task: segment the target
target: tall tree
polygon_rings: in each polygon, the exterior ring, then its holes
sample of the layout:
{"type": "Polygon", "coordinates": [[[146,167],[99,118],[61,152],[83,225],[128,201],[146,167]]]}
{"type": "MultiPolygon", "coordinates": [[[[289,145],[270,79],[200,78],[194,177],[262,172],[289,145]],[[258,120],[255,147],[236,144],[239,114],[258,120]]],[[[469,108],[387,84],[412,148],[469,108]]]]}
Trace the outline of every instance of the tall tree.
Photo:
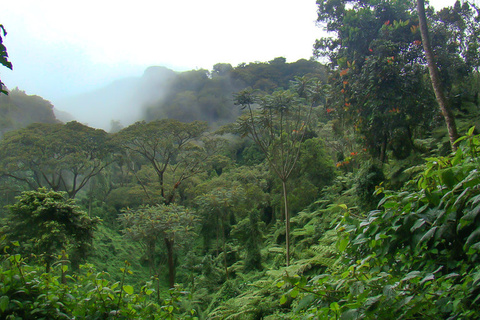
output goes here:
{"type": "Polygon", "coordinates": [[[266,159],[272,170],[281,181],[286,233],[286,266],[290,265],[290,214],[288,206],[288,192],[287,183],[299,159],[302,143],[311,119],[313,109],[320,102],[321,83],[316,80],[309,80],[305,78],[297,78],[292,90],[277,91],[261,98],[255,96],[252,91],[245,90],[237,94],[234,102],[245,110],[245,114],[239,121],[239,130],[245,136],[251,137],[260,148],[265,155],[266,159]]]}
{"type": "MultiPolygon", "coordinates": [[[[438,112],[431,83],[423,77],[427,72],[427,63],[422,48],[422,37],[416,7],[417,1],[334,0],[318,1],[318,22],[326,26],[329,36],[317,40],[315,47],[317,56],[329,58],[331,70],[330,82],[331,88],[326,110],[335,120],[336,133],[352,133],[358,137],[358,132],[363,143],[374,156],[385,162],[387,149],[392,149],[394,156],[401,158],[407,157],[413,146],[413,139],[426,133],[436,124],[433,120],[438,112]]],[[[469,4],[457,2],[454,7],[443,9],[439,14],[430,14],[432,30],[431,40],[440,69],[439,83],[443,85],[446,98],[453,98],[455,87],[459,87],[465,77],[478,67],[479,27],[478,14],[469,4]]]]}
{"type": "Polygon", "coordinates": [[[438,68],[435,60],[434,55],[430,41],[426,16],[424,0],[417,0],[417,7],[420,31],[428,67],[431,83],[434,90],[437,101],[445,121],[452,150],[455,151],[457,148],[455,142],[458,138],[457,129],[454,116],[448,101],[445,95],[441,81],[438,68]]]}
{"type": "Polygon", "coordinates": [[[175,243],[180,237],[184,237],[192,232],[196,217],[191,211],[184,207],[174,204],[167,205],[163,204],[152,206],[142,206],[136,210],[126,209],[119,219],[123,226],[126,235],[134,240],[142,242],[145,245],[147,258],[149,263],[152,274],[158,276],[159,272],[156,260],[156,247],[159,241],[163,240],[167,251],[168,276],[169,286],[173,289],[175,282],[175,268],[174,253],[175,243]]]}
{"type": "Polygon", "coordinates": [[[117,133],[115,138],[121,147],[128,151],[139,155],[147,161],[154,170],[157,176],[162,200],[165,204],[171,204],[175,199],[175,195],[178,188],[182,182],[201,172],[213,148],[206,148],[206,144],[202,140],[204,134],[208,128],[207,123],[198,121],[186,123],[171,119],[163,119],[150,122],[138,122],[124,129],[117,133]]]}

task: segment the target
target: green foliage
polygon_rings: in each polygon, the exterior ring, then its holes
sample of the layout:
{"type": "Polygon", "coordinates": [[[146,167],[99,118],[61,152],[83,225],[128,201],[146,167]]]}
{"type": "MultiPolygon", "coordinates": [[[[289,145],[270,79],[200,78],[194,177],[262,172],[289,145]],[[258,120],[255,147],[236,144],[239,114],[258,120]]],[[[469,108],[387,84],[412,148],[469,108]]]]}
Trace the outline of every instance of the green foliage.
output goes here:
{"type": "Polygon", "coordinates": [[[139,241],[144,244],[147,258],[152,275],[159,275],[156,259],[156,247],[159,241],[164,241],[167,252],[169,279],[169,285],[173,288],[175,281],[174,248],[174,244],[178,242],[192,233],[196,217],[194,213],[182,206],[174,204],[167,205],[162,204],[154,206],[142,206],[134,210],[128,208],[123,210],[123,214],[118,217],[123,227],[123,232],[130,238],[135,241],[139,241]]]}
{"type": "MultiPolygon", "coordinates": [[[[418,17],[415,11],[415,1],[342,1],[333,0],[318,2],[318,22],[325,24],[332,36],[318,40],[315,47],[319,56],[325,56],[329,58],[332,69],[328,102],[326,106],[328,115],[336,119],[339,133],[348,134],[353,129],[361,134],[361,142],[373,156],[385,163],[387,157],[387,149],[393,149],[392,156],[402,159],[408,157],[413,147],[412,140],[423,135],[438,124],[434,121],[437,110],[431,89],[431,85],[427,79],[421,38],[418,26],[418,17]]],[[[458,1],[454,7],[445,9],[429,18],[433,26],[431,32],[443,80],[442,84],[447,90],[447,96],[453,99],[455,89],[453,83],[459,86],[470,73],[478,67],[478,14],[472,6],[466,3],[462,7],[458,1]]]]}
{"type": "Polygon", "coordinates": [[[354,192],[357,197],[359,207],[366,211],[372,210],[377,206],[378,202],[381,198],[375,192],[378,186],[379,186],[383,183],[385,179],[381,166],[373,162],[367,162],[362,164],[362,168],[357,172],[355,179],[354,192]]]}
{"type": "MultiPolygon", "coordinates": [[[[12,69],[12,64],[8,59],[8,55],[7,50],[4,44],[3,43],[3,38],[5,35],[6,37],[7,33],[3,25],[0,24],[0,64],[10,69],[12,69]],[[3,36],[2,35],[3,32],[3,36]]],[[[4,89],[4,85],[2,81],[0,81],[0,93],[7,94],[9,92],[4,89]]]]}
{"type": "Polygon", "coordinates": [[[250,90],[245,90],[235,95],[235,104],[239,105],[244,110],[244,114],[238,121],[238,132],[243,136],[249,136],[261,149],[270,168],[281,182],[284,214],[285,219],[286,265],[290,264],[290,212],[288,208],[289,201],[287,183],[298,162],[306,134],[312,120],[313,109],[318,106],[322,98],[323,87],[321,82],[317,79],[310,79],[306,77],[297,77],[290,90],[279,90],[270,95],[259,97],[250,90]]]}
{"type": "Polygon", "coordinates": [[[22,128],[36,122],[43,123],[56,123],[58,122],[53,111],[53,105],[48,101],[38,96],[32,95],[27,95],[26,93],[15,88],[9,92],[8,96],[4,95],[0,95],[0,137],[2,137],[5,132],[22,128]]]}
{"type": "Polygon", "coordinates": [[[214,141],[206,139],[202,142],[202,138],[208,127],[206,122],[195,121],[190,123],[184,123],[170,118],[149,122],[138,122],[122,130],[116,134],[114,139],[123,150],[125,162],[135,160],[135,156],[139,156],[151,166],[157,176],[160,189],[160,193],[164,203],[168,204],[173,202],[179,187],[181,183],[203,171],[207,160],[215,151],[214,141]]]}
{"type": "MultiPolygon", "coordinates": [[[[5,319],[70,319],[74,318],[83,319],[196,319],[194,310],[187,310],[183,308],[182,301],[187,294],[178,287],[163,293],[161,300],[155,299],[155,290],[152,286],[152,282],[148,282],[137,290],[132,286],[126,283],[127,276],[132,274],[127,261],[121,270],[122,276],[120,281],[112,282],[108,274],[104,272],[97,272],[92,265],[81,265],[80,272],[72,276],[68,276],[68,281],[64,282],[55,273],[59,272],[63,274],[66,270],[65,265],[57,264],[52,272],[43,274],[38,267],[26,264],[22,256],[18,254],[8,254],[10,247],[2,236],[1,241],[2,252],[0,256],[0,318],[5,319]]],[[[18,242],[11,245],[19,246],[18,242]]]]}
{"type": "Polygon", "coordinates": [[[229,64],[221,63],[214,65],[212,71],[202,69],[173,74],[164,85],[165,93],[160,100],[150,103],[145,112],[144,119],[150,121],[165,118],[174,119],[184,122],[189,122],[197,120],[205,121],[214,126],[222,125],[236,120],[240,111],[234,107],[231,97],[233,93],[249,87],[271,94],[276,89],[289,88],[289,82],[293,81],[295,77],[314,76],[325,79],[325,70],[318,61],[302,59],[292,63],[286,63],[286,59],[280,57],[268,62],[256,62],[233,67],[229,64]]]}
{"type": "Polygon", "coordinates": [[[36,191],[23,192],[14,205],[9,206],[10,213],[4,221],[5,225],[5,232],[11,240],[20,240],[22,244],[21,251],[42,256],[47,265],[48,270],[55,256],[63,251],[70,252],[76,260],[84,257],[90,247],[94,231],[100,219],[88,216],[76,206],[73,200],[67,198],[65,193],[50,191],[43,188],[36,191]]]}
{"type": "Polygon", "coordinates": [[[69,198],[74,198],[79,191],[86,186],[89,181],[103,170],[110,162],[109,156],[112,150],[106,132],[83,125],[74,121],[66,124],[57,124],[36,123],[22,129],[7,133],[4,139],[0,141],[0,161],[2,167],[1,174],[25,184],[31,189],[42,187],[47,187],[57,191],[67,191],[69,198]]]}
{"type": "Polygon", "coordinates": [[[379,210],[371,211],[365,219],[358,220],[346,214],[342,224],[337,227],[339,234],[338,249],[344,252],[345,267],[332,275],[322,274],[308,282],[304,279],[288,279],[301,294],[301,298],[313,297],[298,313],[323,318],[344,318],[348,319],[402,317],[406,319],[425,318],[476,318],[480,316],[476,307],[480,297],[479,293],[480,287],[478,262],[480,244],[479,193],[480,177],[478,173],[480,144],[480,136],[474,136],[472,128],[454,155],[428,159],[425,170],[400,191],[382,191],[386,194],[379,205],[379,210]]]}

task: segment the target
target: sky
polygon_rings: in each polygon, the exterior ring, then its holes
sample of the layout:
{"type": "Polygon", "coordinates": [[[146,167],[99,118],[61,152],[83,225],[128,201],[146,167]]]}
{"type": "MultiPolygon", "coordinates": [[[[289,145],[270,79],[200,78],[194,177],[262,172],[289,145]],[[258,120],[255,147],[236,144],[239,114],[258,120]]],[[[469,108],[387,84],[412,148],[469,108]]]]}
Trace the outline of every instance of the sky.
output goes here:
{"type": "MultiPolygon", "coordinates": [[[[30,94],[39,95],[54,103],[60,99],[104,86],[119,78],[132,76],[139,77],[148,66],[165,66],[177,71],[182,71],[200,68],[211,70],[215,63],[230,63],[235,66],[242,62],[267,61],[282,56],[289,62],[311,57],[314,41],[323,35],[322,28],[316,25],[316,0],[169,0],[85,0],[81,1],[63,0],[15,0],[2,3],[0,14],[0,24],[3,24],[8,33],[4,40],[14,71],[0,67],[0,79],[11,89],[16,87],[30,94]]],[[[453,4],[455,0],[430,0],[431,4],[437,9],[453,4]]]]}

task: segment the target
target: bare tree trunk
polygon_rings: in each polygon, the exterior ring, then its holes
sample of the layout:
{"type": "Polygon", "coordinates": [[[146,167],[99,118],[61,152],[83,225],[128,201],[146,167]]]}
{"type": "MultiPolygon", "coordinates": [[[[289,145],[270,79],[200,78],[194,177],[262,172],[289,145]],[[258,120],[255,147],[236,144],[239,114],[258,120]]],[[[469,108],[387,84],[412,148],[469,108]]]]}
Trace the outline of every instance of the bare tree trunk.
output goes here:
{"type": "Polygon", "coordinates": [[[286,265],[288,268],[290,261],[290,216],[288,208],[287,191],[286,181],[282,180],[283,193],[284,203],[285,218],[286,230],[286,265]]]}
{"type": "Polygon", "coordinates": [[[444,117],[448,132],[451,147],[454,152],[457,148],[455,142],[458,138],[457,130],[454,116],[444,93],[439,74],[438,68],[435,62],[434,56],[430,42],[426,17],[424,0],[417,0],[417,9],[419,17],[419,23],[423,45],[427,61],[431,81],[437,101],[444,117]]]}

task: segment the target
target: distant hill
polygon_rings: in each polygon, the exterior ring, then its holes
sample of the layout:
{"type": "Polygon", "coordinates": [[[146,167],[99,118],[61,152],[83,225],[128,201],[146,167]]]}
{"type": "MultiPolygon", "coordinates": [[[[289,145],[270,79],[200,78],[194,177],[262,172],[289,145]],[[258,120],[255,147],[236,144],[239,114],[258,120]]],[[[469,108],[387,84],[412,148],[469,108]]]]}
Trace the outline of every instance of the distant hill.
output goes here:
{"type": "Polygon", "coordinates": [[[233,105],[233,93],[248,87],[267,92],[271,92],[278,88],[287,88],[290,82],[297,76],[311,75],[325,79],[326,75],[325,68],[319,63],[315,61],[302,59],[292,63],[286,63],[285,58],[277,58],[268,62],[256,62],[233,67],[229,64],[220,63],[215,65],[211,71],[203,69],[180,72],[173,71],[165,67],[157,66],[148,68],[141,77],[135,77],[120,79],[100,89],[61,100],[55,107],[70,114],[77,120],[90,126],[109,130],[120,123],[123,127],[129,125],[138,120],[153,120],[161,118],[173,118],[183,121],[204,120],[213,125],[220,125],[235,120],[239,113],[238,108],[233,105]]]}
{"type": "Polygon", "coordinates": [[[117,80],[106,86],[97,90],[73,96],[62,100],[56,103],[56,109],[67,112],[72,115],[75,119],[90,126],[110,130],[112,120],[118,121],[123,125],[128,125],[138,120],[142,119],[142,107],[146,104],[161,97],[167,81],[176,75],[175,71],[162,67],[150,67],[144,73],[142,77],[132,77],[117,80]]]}
{"type": "Polygon", "coordinates": [[[5,132],[25,127],[30,124],[35,122],[48,123],[54,123],[58,121],[55,116],[53,109],[54,109],[53,105],[48,101],[39,96],[33,95],[28,95],[17,88],[11,90],[8,95],[0,94],[0,138],[5,132]]]}

